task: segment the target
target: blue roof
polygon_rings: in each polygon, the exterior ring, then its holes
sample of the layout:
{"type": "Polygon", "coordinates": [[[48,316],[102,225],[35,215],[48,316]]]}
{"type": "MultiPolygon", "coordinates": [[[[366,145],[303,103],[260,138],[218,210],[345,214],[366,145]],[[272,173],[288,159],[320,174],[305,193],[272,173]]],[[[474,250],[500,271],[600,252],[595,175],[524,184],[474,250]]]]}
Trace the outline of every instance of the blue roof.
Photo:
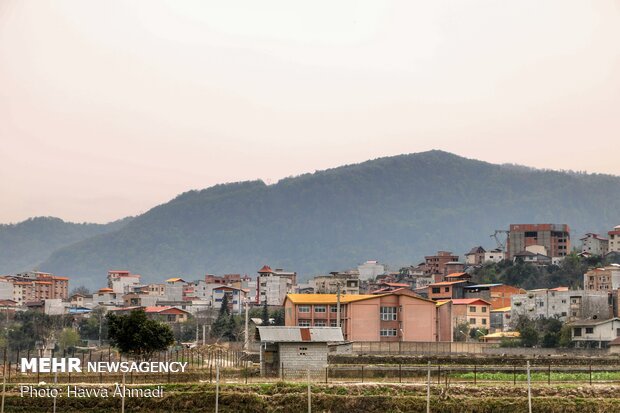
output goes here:
{"type": "Polygon", "coordinates": [[[71,314],[83,314],[92,312],[92,310],[87,308],[81,307],[77,307],[79,308],[69,308],[68,313],[71,314]]]}
{"type": "Polygon", "coordinates": [[[482,288],[486,288],[491,287],[504,285],[501,283],[497,283],[495,284],[481,284],[466,286],[463,288],[469,289],[482,288]]]}

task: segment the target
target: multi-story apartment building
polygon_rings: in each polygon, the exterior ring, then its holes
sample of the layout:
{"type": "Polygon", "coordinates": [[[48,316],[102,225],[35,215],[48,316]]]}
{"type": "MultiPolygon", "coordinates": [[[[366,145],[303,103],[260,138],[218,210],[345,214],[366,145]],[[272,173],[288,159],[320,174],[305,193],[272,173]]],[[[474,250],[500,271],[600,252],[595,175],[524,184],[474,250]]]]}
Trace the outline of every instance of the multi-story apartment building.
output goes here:
{"type": "Polygon", "coordinates": [[[272,270],[269,266],[265,265],[258,271],[257,286],[257,303],[262,305],[266,302],[269,306],[281,306],[286,295],[292,293],[296,284],[296,272],[286,272],[281,269],[272,270]]]}
{"type": "Polygon", "coordinates": [[[493,310],[505,307],[510,307],[512,294],[523,294],[527,291],[521,288],[500,284],[477,284],[475,285],[469,285],[464,287],[464,298],[480,298],[490,303],[492,311],[493,310]]]}
{"type": "Polygon", "coordinates": [[[512,258],[517,254],[525,251],[527,247],[537,245],[542,246],[546,249],[548,257],[565,257],[570,251],[570,229],[568,225],[564,224],[511,224],[509,231],[507,243],[507,258],[512,258]]]}
{"type": "Polygon", "coordinates": [[[120,294],[125,294],[130,292],[133,287],[140,285],[140,280],[141,276],[137,274],[133,274],[127,270],[110,270],[107,275],[108,283],[108,288],[112,289],[113,292],[120,294]]]}
{"type": "Polygon", "coordinates": [[[557,317],[563,322],[586,318],[599,319],[607,319],[613,315],[612,296],[606,292],[600,291],[570,290],[563,288],[545,289],[530,290],[523,294],[513,294],[511,298],[511,314],[513,322],[517,321],[519,317],[524,316],[532,319],[539,318],[550,318],[557,317]]]}
{"type": "Polygon", "coordinates": [[[592,233],[588,233],[579,240],[583,243],[582,244],[581,252],[583,253],[602,256],[608,252],[609,248],[609,240],[600,236],[599,234],[592,233]]]}
{"type": "Polygon", "coordinates": [[[484,256],[486,251],[481,245],[476,247],[472,248],[469,252],[465,254],[465,260],[466,264],[471,266],[480,265],[484,262],[484,256]]]}
{"type": "MultiPolygon", "coordinates": [[[[438,251],[437,255],[429,256],[425,256],[425,268],[424,273],[427,275],[441,275],[443,276],[447,275],[446,268],[446,264],[458,262],[459,257],[451,252],[447,251],[438,251]]],[[[453,272],[458,272],[456,271],[450,271],[453,272]]]]}
{"type": "Polygon", "coordinates": [[[337,294],[339,286],[341,294],[360,294],[360,283],[359,274],[356,272],[352,273],[344,272],[333,272],[328,275],[314,277],[311,284],[314,288],[315,293],[324,294],[337,294]]]}
{"type": "Polygon", "coordinates": [[[608,245],[608,252],[620,252],[620,225],[614,227],[614,229],[608,232],[608,238],[609,236],[608,245]]]}
{"type": "Polygon", "coordinates": [[[219,286],[212,289],[212,300],[211,304],[212,308],[220,310],[225,295],[227,298],[229,312],[234,313],[241,313],[246,302],[247,296],[247,291],[239,288],[228,286],[219,286]]]}
{"type": "Polygon", "coordinates": [[[3,298],[11,299],[19,304],[17,305],[23,305],[28,302],[32,302],[55,299],[68,300],[68,287],[69,279],[66,277],[56,276],[48,273],[32,271],[9,276],[0,277],[2,281],[3,298]]]}
{"type": "Polygon", "coordinates": [[[470,328],[490,329],[490,316],[491,306],[488,301],[478,298],[471,298],[467,299],[452,299],[452,316],[454,325],[465,323],[469,324],[470,328]]]}
{"type": "Polygon", "coordinates": [[[373,281],[378,276],[385,273],[386,269],[384,265],[375,260],[368,260],[362,264],[358,265],[357,269],[358,269],[359,278],[362,280],[369,280],[373,281]]]}
{"type": "Polygon", "coordinates": [[[484,258],[483,262],[493,262],[497,263],[505,259],[505,252],[498,248],[492,250],[484,252],[484,258]]]}
{"type": "MultiPolygon", "coordinates": [[[[435,302],[420,297],[408,290],[402,289],[385,294],[373,295],[341,295],[340,306],[340,324],[346,340],[357,341],[451,341],[452,328],[449,314],[450,306],[436,306],[435,302]],[[442,318],[441,312],[448,312],[442,318]],[[441,320],[447,320],[442,325],[441,320]]],[[[337,298],[335,294],[288,294],[284,303],[286,326],[337,327],[337,298]]]]}
{"type": "Polygon", "coordinates": [[[609,292],[620,288],[620,265],[611,265],[605,267],[592,269],[584,274],[584,289],[588,291],[602,291],[609,292]]]}

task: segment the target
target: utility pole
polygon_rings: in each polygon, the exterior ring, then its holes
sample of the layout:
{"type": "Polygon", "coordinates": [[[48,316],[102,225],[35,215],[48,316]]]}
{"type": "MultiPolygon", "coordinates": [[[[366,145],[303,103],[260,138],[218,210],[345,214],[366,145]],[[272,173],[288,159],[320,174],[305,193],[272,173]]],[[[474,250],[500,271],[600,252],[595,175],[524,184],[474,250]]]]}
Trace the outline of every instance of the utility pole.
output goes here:
{"type": "Polygon", "coordinates": [[[249,348],[249,300],[247,297],[245,300],[245,316],[244,337],[244,351],[248,352],[249,348]]]}
{"type": "Polygon", "coordinates": [[[337,327],[338,327],[342,329],[341,322],[341,311],[340,294],[341,294],[340,287],[340,282],[338,282],[337,285],[337,327]]]}

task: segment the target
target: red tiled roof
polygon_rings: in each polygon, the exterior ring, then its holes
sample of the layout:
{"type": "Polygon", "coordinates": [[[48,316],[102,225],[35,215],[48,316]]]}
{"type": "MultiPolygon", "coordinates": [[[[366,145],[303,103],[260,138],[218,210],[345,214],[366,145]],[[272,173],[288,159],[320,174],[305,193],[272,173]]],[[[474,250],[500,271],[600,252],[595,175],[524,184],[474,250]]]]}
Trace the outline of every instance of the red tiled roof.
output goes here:
{"type": "Polygon", "coordinates": [[[446,278],[456,278],[460,277],[464,275],[468,275],[468,274],[464,272],[461,272],[457,273],[452,273],[447,275],[446,278]]]}
{"type": "Polygon", "coordinates": [[[273,271],[268,265],[264,265],[258,272],[259,273],[272,273],[273,271]]]}

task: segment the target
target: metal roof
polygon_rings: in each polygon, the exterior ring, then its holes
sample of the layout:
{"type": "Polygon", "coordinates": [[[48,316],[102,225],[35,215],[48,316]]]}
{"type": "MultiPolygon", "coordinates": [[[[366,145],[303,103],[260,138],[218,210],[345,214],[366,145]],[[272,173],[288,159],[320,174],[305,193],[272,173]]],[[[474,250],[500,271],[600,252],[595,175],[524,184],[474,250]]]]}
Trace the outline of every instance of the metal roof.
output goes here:
{"type": "Polygon", "coordinates": [[[466,289],[484,288],[491,287],[500,286],[504,284],[499,283],[495,283],[493,284],[480,284],[472,285],[464,287],[466,289]]]}
{"type": "Polygon", "coordinates": [[[344,340],[341,328],[335,327],[293,327],[271,326],[257,327],[258,332],[258,336],[261,342],[340,342],[344,340]]]}

